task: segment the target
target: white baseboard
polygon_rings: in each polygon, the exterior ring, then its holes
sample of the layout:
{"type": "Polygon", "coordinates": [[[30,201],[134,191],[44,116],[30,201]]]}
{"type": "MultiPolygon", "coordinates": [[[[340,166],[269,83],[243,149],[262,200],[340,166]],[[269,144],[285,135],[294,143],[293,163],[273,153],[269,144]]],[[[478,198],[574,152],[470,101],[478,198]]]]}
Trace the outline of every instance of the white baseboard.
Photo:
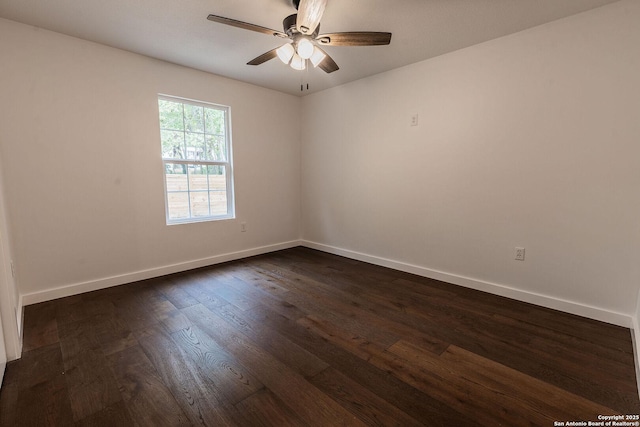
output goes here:
{"type": "Polygon", "coordinates": [[[600,308],[517,289],[507,286],[414,265],[375,256],[344,249],[302,239],[301,245],[326,252],[410,273],[501,296],[585,317],[628,328],[632,328],[632,317],[626,314],[610,311],[600,308]]]}
{"type": "Polygon", "coordinates": [[[223,254],[200,259],[119,275],[59,287],[42,291],[20,295],[20,307],[87,292],[125,284],[138,281],[180,272],[216,264],[289,248],[300,246],[301,241],[296,240],[277,244],[259,247],[236,252],[223,254]]]}

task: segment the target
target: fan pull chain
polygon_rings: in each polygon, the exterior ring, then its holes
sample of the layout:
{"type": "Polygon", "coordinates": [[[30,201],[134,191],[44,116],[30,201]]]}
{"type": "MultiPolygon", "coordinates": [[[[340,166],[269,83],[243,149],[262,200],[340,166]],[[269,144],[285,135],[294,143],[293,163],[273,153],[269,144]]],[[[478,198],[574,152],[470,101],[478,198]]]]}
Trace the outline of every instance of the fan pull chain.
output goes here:
{"type": "Polygon", "coordinates": [[[308,64],[309,66],[308,60],[303,60],[305,61],[305,65],[304,72],[300,72],[300,89],[302,93],[305,89],[305,85],[306,86],[306,90],[309,90],[309,71],[308,64]],[[306,84],[305,82],[306,79],[306,84]]]}

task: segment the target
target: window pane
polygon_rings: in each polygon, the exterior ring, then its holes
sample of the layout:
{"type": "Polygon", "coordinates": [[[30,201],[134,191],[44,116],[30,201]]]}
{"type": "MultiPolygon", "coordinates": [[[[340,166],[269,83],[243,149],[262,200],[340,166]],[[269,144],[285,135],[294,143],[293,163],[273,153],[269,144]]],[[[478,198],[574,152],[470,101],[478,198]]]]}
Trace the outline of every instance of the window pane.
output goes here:
{"type": "Polygon", "coordinates": [[[204,132],[204,108],[200,106],[184,104],[184,112],[185,130],[195,132],[204,132]]]}
{"type": "Polygon", "coordinates": [[[211,215],[227,215],[227,204],[226,189],[221,191],[209,191],[211,215]]]}
{"type": "Polygon", "coordinates": [[[162,150],[162,154],[163,158],[184,159],[184,133],[180,131],[172,131],[162,130],[161,133],[162,150]]]}
{"type": "Polygon", "coordinates": [[[173,220],[180,219],[185,219],[190,217],[189,206],[189,192],[181,192],[179,193],[167,193],[167,199],[168,211],[169,219],[173,220]]]}
{"type": "Polygon", "coordinates": [[[209,182],[209,190],[210,206],[212,215],[223,215],[227,214],[227,200],[226,181],[225,166],[208,166],[209,172],[208,178],[209,182]]]}
{"type": "Polygon", "coordinates": [[[208,168],[209,190],[222,190],[226,189],[226,182],[225,167],[221,165],[209,165],[208,168]]]}
{"type": "Polygon", "coordinates": [[[206,131],[207,134],[212,134],[223,135],[225,132],[225,111],[221,110],[207,108],[205,109],[206,131]]]}
{"type": "Polygon", "coordinates": [[[205,149],[204,134],[200,133],[191,133],[187,132],[185,135],[186,142],[186,146],[187,158],[189,159],[204,160],[205,154],[205,149]]]}
{"type": "Polygon", "coordinates": [[[197,190],[208,191],[207,170],[207,166],[201,165],[189,165],[189,189],[192,191],[199,191],[197,190]]]}
{"type": "Polygon", "coordinates": [[[165,164],[166,186],[167,192],[188,191],[187,172],[187,166],[182,164],[174,164],[169,163],[165,164]]]}
{"type": "Polygon", "coordinates": [[[160,125],[161,129],[167,129],[182,130],[184,129],[183,112],[183,104],[181,103],[159,99],[159,111],[160,125]]]}
{"type": "Polygon", "coordinates": [[[206,135],[207,160],[218,161],[227,161],[226,144],[225,137],[221,135],[206,135]]]}
{"type": "Polygon", "coordinates": [[[198,191],[196,192],[191,192],[190,195],[191,209],[191,213],[193,217],[201,217],[210,215],[209,208],[208,191],[198,191]]]}

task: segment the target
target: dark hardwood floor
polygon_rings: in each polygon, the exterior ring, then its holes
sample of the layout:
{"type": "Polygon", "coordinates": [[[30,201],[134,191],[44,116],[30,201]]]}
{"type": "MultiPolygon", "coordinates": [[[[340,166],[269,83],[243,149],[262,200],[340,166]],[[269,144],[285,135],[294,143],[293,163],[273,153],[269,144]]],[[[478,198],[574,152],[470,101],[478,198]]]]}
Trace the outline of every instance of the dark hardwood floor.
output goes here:
{"type": "Polygon", "coordinates": [[[303,248],[297,248],[25,307],[23,358],[8,364],[0,397],[0,425],[5,426],[170,426],[193,425],[226,426],[422,426],[553,426],[555,421],[598,421],[598,415],[640,414],[630,330],[452,285],[303,248]]]}

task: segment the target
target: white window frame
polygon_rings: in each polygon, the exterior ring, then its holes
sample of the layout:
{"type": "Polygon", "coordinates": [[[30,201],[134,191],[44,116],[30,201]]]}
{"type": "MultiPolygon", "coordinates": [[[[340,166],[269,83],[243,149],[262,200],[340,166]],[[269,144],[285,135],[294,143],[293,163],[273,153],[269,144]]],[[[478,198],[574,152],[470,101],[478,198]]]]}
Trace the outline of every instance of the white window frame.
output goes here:
{"type": "MultiPolygon", "coordinates": [[[[160,138],[160,153],[162,158],[166,224],[169,225],[195,223],[231,219],[235,218],[235,213],[232,159],[231,126],[231,110],[229,106],[217,104],[185,98],[162,94],[158,94],[158,101],[162,100],[212,109],[225,111],[225,141],[226,161],[165,158],[162,152],[162,138],[160,138]],[[169,192],[167,186],[167,180],[166,176],[167,164],[180,164],[188,167],[192,165],[211,166],[223,166],[225,170],[226,198],[227,204],[227,213],[223,215],[192,216],[191,205],[191,197],[189,196],[189,218],[170,219],[169,210],[169,192]]],[[[160,112],[158,108],[159,127],[161,134],[163,129],[160,123],[160,112]]],[[[187,186],[189,186],[189,179],[187,173],[187,186]]],[[[190,196],[191,192],[188,188],[187,192],[190,196]]]]}

